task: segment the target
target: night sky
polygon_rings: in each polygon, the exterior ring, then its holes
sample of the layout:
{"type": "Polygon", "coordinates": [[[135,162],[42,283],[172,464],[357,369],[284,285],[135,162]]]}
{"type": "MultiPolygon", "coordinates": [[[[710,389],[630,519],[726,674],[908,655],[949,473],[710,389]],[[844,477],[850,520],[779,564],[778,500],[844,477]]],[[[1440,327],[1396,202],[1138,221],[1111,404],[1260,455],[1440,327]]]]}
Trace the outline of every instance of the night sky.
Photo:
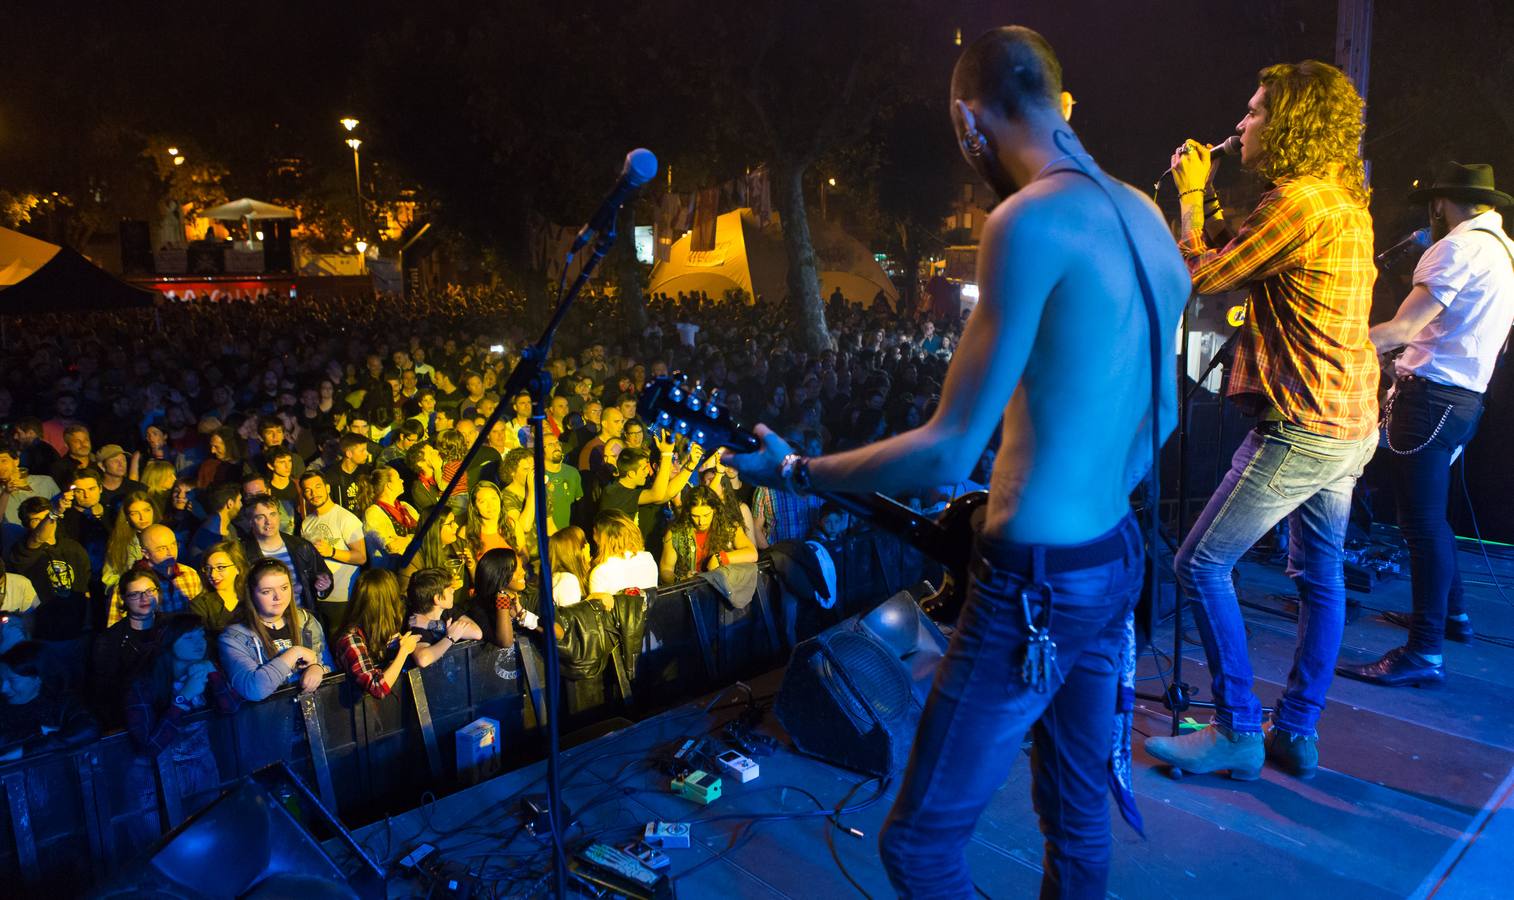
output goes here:
{"type": "MultiPolygon", "coordinates": [[[[10,3],[6,13],[8,42],[0,68],[0,190],[42,180],[63,165],[76,136],[106,120],[151,132],[183,135],[240,173],[278,156],[296,155],[324,168],[348,162],[334,121],[346,112],[383,122],[373,109],[385,103],[371,74],[398,63],[394,47],[427,45],[447,28],[465,32],[477,5],[441,3],[417,14],[411,4],[273,2],[254,5],[190,4],[100,4],[81,9],[70,4],[10,3]]],[[[1109,171],[1143,188],[1164,168],[1169,150],[1187,136],[1214,142],[1231,133],[1263,65],[1285,59],[1334,56],[1335,3],[1324,0],[1138,4],[1027,0],[1013,3],[939,3],[930,8],[939,24],[940,126],[944,146],[949,139],[945,75],[955,54],[951,29],[959,26],[967,40],[987,26],[1013,21],[1042,30],[1061,54],[1068,88],[1079,101],[1073,123],[1109,171]]],[[[1374,29],[1367,154],[1372,161],[1379,240],[1415,225],[1400,199],[1409,181],[1443,158],[1492,162],[1506,185],[1514,182],[1514,53],[1514,3],[1470,0],[1447,7],[1398,0],[1378,0],[1374,29]]],[[[657,128],[637,129],[637,119],[664,120],[679,94],[661,82],[680,74],[665,64],[636,73],[640,85],[603,149],[606,170],[657,128]]],[[[652,18],[670,12],[656,30],[663,59],[674,59],[701,36],[680,30],[673,4],[650,3],[636,14],[652,18]]],[[[542,80],[571,84],[584,67],[578,53],[604,54],[605,47],[576,46],[569,40],[551,48],[562,65],[532,70],[542,80]]],[[[436,92],[453,92],[447,73],[419,67],[406,76],[436,92]]],[[[700,147],[653,146],[666,161],[693,160],[700,147]]],[[[384,141],[371,139],[367,151],[384,160],[384,141]]],[[[643,47],[623,48],[634,71],[643,47]]],[[[516,37],[526,47],[534,35],[522,30],[516,37]]],[[[946,154],[941,165],[960,165],[946,154]]]]}

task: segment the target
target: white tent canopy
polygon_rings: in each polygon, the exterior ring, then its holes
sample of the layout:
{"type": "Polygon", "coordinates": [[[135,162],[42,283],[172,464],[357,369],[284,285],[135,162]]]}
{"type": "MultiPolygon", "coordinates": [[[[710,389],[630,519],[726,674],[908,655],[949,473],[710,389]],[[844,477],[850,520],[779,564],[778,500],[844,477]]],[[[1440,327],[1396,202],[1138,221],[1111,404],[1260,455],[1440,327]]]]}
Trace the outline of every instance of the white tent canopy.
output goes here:
{"type": "Polygon", "coordinates": [[[200,214],[207,218],[217,220],[270,220],[295,218],[296,214],[293,210],[249,198],[240,198],[205,211],[200,214]]]}

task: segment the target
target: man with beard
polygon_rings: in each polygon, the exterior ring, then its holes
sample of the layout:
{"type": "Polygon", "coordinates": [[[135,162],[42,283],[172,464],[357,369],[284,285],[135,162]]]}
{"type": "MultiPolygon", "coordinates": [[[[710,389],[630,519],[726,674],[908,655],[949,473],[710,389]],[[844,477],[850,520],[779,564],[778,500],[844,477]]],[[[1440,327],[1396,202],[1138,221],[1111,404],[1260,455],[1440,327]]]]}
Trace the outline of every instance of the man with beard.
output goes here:
{"type": "MultiPolygon", "coordinates": [[[[545,431],[543,448],[546,477],[548,511],[558,531],[571,524],[573,505],[584,496],[581,475],[577,469],[564,463],[565,455],[560,438],[545,431]]],[[[534,516],[534,511],[527,510],[526,515],[534,516]]]]}
{"type": "Polygon", "coordinates": [[[318,608],[322,622],[331,630],[339,627],[344,617],[351,590],[368,558],[364,526],[358,516],[335,502],[325,477],[319,472],[308,472],[299,480],[306,508],[306,515],[300,526],[301,534],[327,562],[333,578],[333,587],[329,595],[322,599],[318,608]]]}
{"type": "Polygon", "coordinates": [[[1475,434],[1486,391],[1514,319],[1514,251],[1496,207],[1514,205],[1514,198],[1496,189],[1491,166],[1448,163],[1432,184],[1409,193],[1410,202],[1428,202],[1434,242],[1415,267],[1412,290],[1391,320],[1372,327],[1369,337],[1379,354],[1405,348],[1393,363],[1397,381],[1385,406],[1387,439],[1401,531],[1410,552],[1413,614],[1389,613],[1384,617],[1410,628],[1409,642],[1370,664],[1337,666],[1337,674],[1385,686],[1434,685],[1444,682],[1443,639],[1471,642],[1473,631],[1464,603],[1454,535],[1446,519],[1451,465],[1475,434]]]}
{"type": "Polygon", "coordinates": [[[1004,200],[986,220],[978,258],[979,298],[931,418],[916,429],[846,452],[808,459],[761,425],[762,450],[729,459],[745,481],[793,491],[905,494],[966,477],[996,429],[1003,435],[961,615],[927,701],[906,772],[880,838],[881,856],[895,890],[903,896],[974,896],[965,853],[980,814],[1007,776],[1027,731],[1032,737],[1033,796],[1045,843],[1042,897],[1104,897],[1112,842],[1107,791],[1114,786],[1128,820],[1133,816],[1128,754],[1129,714],[1116,716],[1118,696],[1132,689],[1121,673],[1134,667],[1133,608],[1142,583],[1142,543],[1128,497],[1153,464],[1153,430],[1165,437],[1177,420],[1172,341],[1191,283],[1160,212],[1142,193],[1101,173],[1065,119],[1060,65],[1046,40],[1032,30],[1012,26],[989,31],[964,49],[952,76],[952,118],[966,159],[1004,200]]]}

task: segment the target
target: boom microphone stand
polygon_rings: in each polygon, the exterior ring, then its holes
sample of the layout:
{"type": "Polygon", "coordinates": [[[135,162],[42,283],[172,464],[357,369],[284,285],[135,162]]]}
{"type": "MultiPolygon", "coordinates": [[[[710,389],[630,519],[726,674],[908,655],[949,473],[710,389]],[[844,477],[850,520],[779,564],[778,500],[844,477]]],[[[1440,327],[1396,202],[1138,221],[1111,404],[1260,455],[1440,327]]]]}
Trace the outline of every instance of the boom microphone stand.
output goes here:
{"type": "MultiPolygon", "coordinates": [[[[547,775],[548,811],[552,834],[554,871],[553,896],[563,898],[568,882],[564,812],[561,804],[560,737],[558,730],[559,686],[559,656],[555,634],[555,617],[548,547],[547,497],[543,431],[551,379],[544,366],[557,330],[578,294],[616,240],[618,211],[633,190],[656,174],[656,160],[648,150],[636,150],[627,160],[627,173],[636,165],[643,167],[632,182],[624,172],[620,182],[569,252],[564,264],[564,281],[574,253],[597,231],[595,246],[566,294],[560,290],[556,310],[538,341],[527,347],[505,383],[501,396],[510,398],[525,390],[532,401],[531,423],[533,447],[536,534],[540,569],[540,621],[544,636],[545,683],[544,687],[548,740],[547,775]],[[651,172],[644,171],[649,160],[651,172]]],[[[500,402],[485,423],[437,501],[419,527],[400,560],[399,568],[407,567],[418,550],[424,535],[440,516],[452,492],[508,405],[500,402]]]]}

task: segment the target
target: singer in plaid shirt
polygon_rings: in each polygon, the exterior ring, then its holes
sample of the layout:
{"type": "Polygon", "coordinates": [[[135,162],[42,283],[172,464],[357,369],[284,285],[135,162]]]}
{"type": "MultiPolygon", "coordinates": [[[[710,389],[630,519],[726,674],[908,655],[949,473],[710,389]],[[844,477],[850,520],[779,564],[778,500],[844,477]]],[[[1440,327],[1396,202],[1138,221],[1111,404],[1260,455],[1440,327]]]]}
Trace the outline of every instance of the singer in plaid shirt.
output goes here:
{"type": "Polygon", "coordinates": [[[1345,74],[1321,62],[1269,66],[1239,125],[1241,163],[1274,184],[1231,241],[1219,250],[1207,247],[1200,229],[1206,214],[1217,215],[1219,203],[1208,196],[1210,149],[1188,140],[1172,158],[1183,218],[1181,246],[1197,291],[1208,293],[1249,286],[1248,315],[1231,370],[1229,392],[1261,420],[1232,458],[1232,465],[1174,558],[1177,577],[1184,594],[1196,600],[1196,619],[1211,670],[1216,713],[1212,726],[1178,737],[1150,738],[1146,749],[1157,759],[1189,772],[1229,771],[1233,778],[1256,779],[1265,759],[1294,776],[1310,777],[1318,764],[1316,728],[1341,642],[1345,615],[1343,542],[1354,484],[1376,448],[1376,363],[1367,328],[1375,269],[1363,167],[1359,155],[1363,101],[1345,74]],[[1295,663],[1276,708],[1272,733],[1263,741],[1262,706],[1253,692],[1245,629],[1230,574],[1242,554],[1286,516],[1289,530],[1289,573],[1299,587],[1301,628],[1295,663]]]}
{"type": "Polygon", "coordinates": [[[1316,435],[1355,441],[1376,432],[1379,367],[1367,330],[1375,274],[1372,225],[1366,209],[1341,184],[1305,175],[1281,184],[1266,194],[1232,241],[1222,249],[1210,249],[1196,224],[1180,241],[1180,249],[1188,260],[1196,293],[1213,294],[1250,286],[1245,319],[1229,376],[1228,395],[1253,416],[1271,408],[1279,418],[1316,435]]]}

